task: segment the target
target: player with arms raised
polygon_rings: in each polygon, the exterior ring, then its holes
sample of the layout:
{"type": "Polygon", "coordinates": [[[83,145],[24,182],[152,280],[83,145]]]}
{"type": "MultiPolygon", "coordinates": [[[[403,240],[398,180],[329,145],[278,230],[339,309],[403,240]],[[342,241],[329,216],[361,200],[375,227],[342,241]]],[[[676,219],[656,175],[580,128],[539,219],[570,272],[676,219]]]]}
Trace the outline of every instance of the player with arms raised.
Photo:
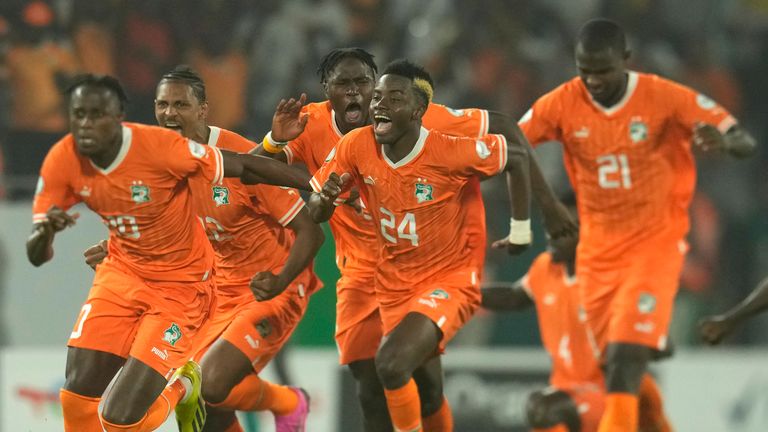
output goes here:
{"type": "Polygon", "coordinates": [[[686,249],[685,237],[689,223],[687,211],[695,185],[695,171],[691,142],[707,151],[720,151],[740,158],[751,154],[756,144],[727,111],[708,98],[688,88],[657,76],[626,70],[629,54],[622,29],[611,21],[599,19],[588,22],[580,31],[575,53],[579,76],[540,98],[520,121],[520,127],[532,144],[553,140],[563,142],[566,168],[578,198],[580,233],[577,260],[581,298],[589,325],[603,354],[608,394],[599,432],[636,431],[638,414],[637,393],[653,350],[664,350],[675,295],[686,249]]]}
{"type": "MultiPolygon", "coordinates": [[[[381,320],[374,292],[374,274],[378,257],[375,228],[367,211],[361,213],[349,206],[341,206],[329,221],[336,245],[336,261],[341,273],[337,286],[336,338],[342,364],[348,364],[358,384],[358,394],[364,417],[365,431],[392,431],[383,391],[376,372],[374,358],[382,337],[381,320]]],[[[304,97],[279,102],[273,121],[272,131],[258,151],[289,163],[304,162],[311,173],[315,173],[341,138],[352,129],[370,124],[369,108],[377,68],[372,55],[359,48],[334,49],[325,56],[318,70],[328,101],[304,105],[304,97]]],[[[422,120],[424,127],[457,136],[480,137],[490,133],[502,133],[517,138],[508,144],[530,149],[513,119],[500,113],[475,108],[456,110],[431,102],[422,120]]],[[[425,431],[450,429],[452,422],[450,408],[442,396],[442,388],[435,385],[442,373],[439,357],[435,357],[416,372],[415,379],[419,383],[425,431]]],[[[554,236],[575,232],[575,226],[557,206],[557,202],[532,158],[531,163],[532,187],[544,213],[547,230],[554,236]]],[[[476,211],[468,215],[474,221],[467,224],[475,229],[476,257],[482,262],[485,249],[485,216],[483,207],[475,206],[476,211]]],[[[478,179],[471,179],[464,196],[471,202],[482,202],[478,179]]],[[[430,81],[429,75],[425,73],[421,78],[430,81]]]]}
{"type": "MultiPolygon", "coordinates": [[[[432,88],[427,81],[416,77],[427,73],[408,61],[396,61],[389,65],[375,87],[370,108],[374,125],[356,129],[345,136],[310,182],[316,192],[309,201],[315,215],[330,217],[343,191],[354,185],[358,187],[362,198],[374,221],[381,255],[376,268],[375,287],[385,337],[375,357],[376,370],[384,387],[391,420],[396,431],[422,431],[422,419],[418,389],[412,373],[426,361],[443,350],[446,344],[472,315],[479,304],[479,278],[482,264],[477,258],[472,236],[477,232],[466,224],[471,220],[466,213],[477,210],[463,201],[465,188],[472,178],[491,176],[505,171],[509,178],[513,222],[528,221],[530,188],[527,151],[518,147],[509,147],[503,135],[488,135],[481,138],[455,138],[422,128],[421,119],[432,97],[432,88]]],[[[523,250],[531,241],[528,225],[513,224],[512,234],[497,244],[513,251],[523,250]]]]}
{"type": "Polygon", "coordinates": [[[44,161],[33,207],[34,229],[26,244],[29,261],[38,266],[53,258],[52,244],[56,233],[74,224],[77,216],[65,211],[80,201],[101,216],[110,231],[109,258],[97,271],[92,287],[68,342],[66,380],[61,392],[65,431],[150,431],[156,429],[180,400],[197,405],[200,391],[200,373],[187,359],[191,356],[195,338],[211,311],[214,287],[212,277],[214,254],[194,211],[188,180],[198,178],[212,185],[221,184],[224,177],[250,176],[292,187],[306,187],[307,175],[265,158],[222,151],[185,138],[168,129],[123,122],[125,93],[115,78],[85,75],[69,88],[69,113],[71,133],[54,145],[44,161]],[[121,366],[121,371],[99,409],[102,394],[121,366]],[[173,380],[168,382],[175,370],[183,365],[173,380]]]}

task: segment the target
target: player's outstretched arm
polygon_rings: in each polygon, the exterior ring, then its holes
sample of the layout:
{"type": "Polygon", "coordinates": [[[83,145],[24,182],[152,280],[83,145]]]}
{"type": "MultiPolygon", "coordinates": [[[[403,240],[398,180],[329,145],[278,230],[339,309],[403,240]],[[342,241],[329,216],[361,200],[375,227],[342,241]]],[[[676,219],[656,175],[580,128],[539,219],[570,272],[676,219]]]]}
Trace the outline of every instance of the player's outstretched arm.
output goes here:
{"type": "Polygon", "coordinates": [[[336,207],[337,198],[341,195],[350,180],[350,174],[346,173],[340,176],[336,173],[331,173],[328,179],[323,186],[320,192],[312,194],[308,202],[308,206],[311,217],[317,223],[325,222],[331,218],[336,207]]]}
{"type": "Polygon", "coordinates": [[[562,236],[578,236],[578,225],[565,206],[560,202],[544,177],[531,145],[513,118],[502,113],[489,110],[489,133],[502,134],[507,137],[509,146],[517,146],[525,150],[528,155],[532,196],[542,213],[545,229],[550,238],[558,238],[562,236]]]}
{"type": "Polygon", "coordinates": [[[258,300],[262,301],[271,299],[282,293],[291,282],[306,268],[311,264],[314,257],[324,241],[324,235],[320,226],[314,223],[306,209],[302,209],[297,216],[286,226],[295,233],[295,239],[283,268],[279,275],[275,275],[270,272],[262,272],[256,275],[250,285],[252,291],[258,300]]]}
{"type": "Polygon", "coordinates": [[[505,312],[526,310],[535,304],[523,286],[522,281],[518,281],[514,283],[492,283],[483,285],[481,292],[482,297],[481,304],[483,308],[496,312],[505,312]]]}
{"type": "Polygon", "coordinates": [[[250,154],[239,154],[222,150],[225,177],[239,177],[244,184],[255,184],[260,183],[272,185],[290,187],[305,190],[311,190],[309,184],[310,177],[308,173],[296,167],[289,166],[284,163],[264,157],[250,154]]]}
{"type": "Polygon", "coordinates": [[[290,141],[296,138],[304,131],[309,117],[309,113],[302,113],[301,110],[306,101],[306,94],[302,93],[299,99],[291,98],[287,100],[282,98],[276,108],[273,117],[271,130],[265,137],[261,144],[254,149],[251,153],[276,159],[281,161],[286,162],[286,155],[282,150],[290,141]]]}
{"type": "Polygon", "coordinates": [[[26,243],[27,255],[30,262],[37,267],[52,259],[53,255],[53,249],[52,244],[56,233],[66,228],[75,224],[79,214],[77,213],[70,214],[56,206],[52,206],[46,213],[46,219],[33,225],[33,230],[26,243]]]}
{"type": "Polygon", "coordinates": [[[728,130],[725,134],[721,134],[716,127],[705,123],[698,123],[694,129],[693,140],[694,146],[706,152],[718,151],[740,159],[750,157],[755,153],[756,147],[756,141],[749,133],[739,126],[735,125],[728,130]]]}
{"type": "Polygon", "coordinates": [[[725,336],[732,332],[735,327],[745,320],[755,315],[768,309],[768,278],[766,278],[740,303],[728,311],[722,314],[706,317],[700,321],[699,326],[700,334],[704,341],[712,345],[720,343],[725,336]]]}

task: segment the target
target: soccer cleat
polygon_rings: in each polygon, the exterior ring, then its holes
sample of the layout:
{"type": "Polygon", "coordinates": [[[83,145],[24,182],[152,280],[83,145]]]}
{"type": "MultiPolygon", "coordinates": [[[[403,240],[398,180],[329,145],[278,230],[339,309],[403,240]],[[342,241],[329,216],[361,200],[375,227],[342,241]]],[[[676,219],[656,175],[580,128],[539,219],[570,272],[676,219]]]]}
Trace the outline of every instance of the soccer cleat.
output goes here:
{"type": "Polygon", "coordinates": [[[205,423],[207,414],[201,390],[202,374],[200,366],[195,362],[190,360],[183,366],[176,371],[172,379],[178,379],[182,377],[188,378],[192,384],[191,394],[185,395],[184,402],[180,401],[175,408],[176,419],[178,426],[180,432],[201,432],[205,423]]]}
{"type": "Polygon", "coordinates": [[[275,428],[276,432],[305,432],[305,426],[309,411],[309,407],[310,397],[304,389],[295,387],[290,387],[293,391],[297,393],[299,399],[297,407],[292,413],[281,416],[275,415],[275,428]]]}

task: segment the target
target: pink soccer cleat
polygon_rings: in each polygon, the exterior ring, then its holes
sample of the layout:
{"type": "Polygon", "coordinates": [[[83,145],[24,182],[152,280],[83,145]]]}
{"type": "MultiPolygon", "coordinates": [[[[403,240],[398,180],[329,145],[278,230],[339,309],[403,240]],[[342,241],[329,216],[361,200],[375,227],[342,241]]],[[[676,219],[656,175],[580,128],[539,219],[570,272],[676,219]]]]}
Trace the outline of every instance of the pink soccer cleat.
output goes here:
{"type": "Polygon", "coordinates": [[[296,387],[291,387],[291,389],[297,393],[299,400],[297,407],[293,412],[287,415],[279,416],[275,415],[275,420],[276,432],[305,432],[305,426],[309,411],[309,407],[310,397],[304,389],[296,387]]]}

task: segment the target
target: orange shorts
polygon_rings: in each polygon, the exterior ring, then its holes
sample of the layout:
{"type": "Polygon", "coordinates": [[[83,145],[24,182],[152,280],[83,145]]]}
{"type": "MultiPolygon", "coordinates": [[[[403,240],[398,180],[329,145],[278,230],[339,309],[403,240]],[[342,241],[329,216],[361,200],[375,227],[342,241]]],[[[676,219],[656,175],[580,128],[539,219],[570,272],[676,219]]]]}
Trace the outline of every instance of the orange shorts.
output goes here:
{"type": "Polygon", "coordinates": [[[599,424],[605,408],[605,396],[604,389],[597,385],[589,383],[582,383],[557,389],[568,394],[574,402],[577,408],[581,421],[581,432],[597,432],[599,424]]]}
{"type": "Polygon", "coordinates": [[[183,365],[192,356],[195,338],[215,306],[213,280],[195,283],[185,282],[151,282],[138,277],[114,261],[108,261],[97,267],[93,285],[79,315],[69,339],[67,346],[107,352],[125,358],[131,356],[146,364],[164,376],[169,377],[175,369],[183,365]]]}
{"type": "Polygon", "coordinates": [[[651,244],[624,256],[621,262],[607,270],[603,269],[598,270],[589,262],[579,262],[578,268],[582,302],[589,326],[600,349],[611,343],[625,343],[642,345],[661,350],[666,347],[668,330],[687,246],[684,241],[655,241],[651,244]]]}
{"type": "Polygon", "coordinates": [[[355,280],[355,286],[346,282],[343,275],[337,285],[336,322],[336,330],[335,337],[340,358],[340,364],[345,365],[356,361],[374,358],[378,349],[383,334],[381,317],[379,311],[379,306],[375,296],[373,276],[368,281],[360,280],[355,280]]]}
{"type": "Polygon", "coordinates": [[[316,291],[319,282],[312,271],[305,271],[296,278],[282,294],[268,301],[258,302],[247,285],[238,290],[241,294],[232,294],[233,290],[217,295],[217,308],[200,342],[195,357],[200,359],[215,341],[221,338],[232,344],[247,356],[251,362],[256,373],[260,372],[274,357],[288,340],[305,313],[308,303],[310,293],[316,291]]]}
{"type": "Polygon", "coordinates": [[[469,321],[480,304],[481,297],[480,293],[478,272],[473,268],[456,271],[439,280],[423,284],[409,296],[399,295],[397,299],[389,299],[380,303],[380,311],[385,335],[389,334],[402,320],[408,313],[415,312],[426,316],[435,323],[442,333],[442,337],[439,346],[439,352],[443,352],[447,343],[451,340],[462,326],[469,321]]]}

